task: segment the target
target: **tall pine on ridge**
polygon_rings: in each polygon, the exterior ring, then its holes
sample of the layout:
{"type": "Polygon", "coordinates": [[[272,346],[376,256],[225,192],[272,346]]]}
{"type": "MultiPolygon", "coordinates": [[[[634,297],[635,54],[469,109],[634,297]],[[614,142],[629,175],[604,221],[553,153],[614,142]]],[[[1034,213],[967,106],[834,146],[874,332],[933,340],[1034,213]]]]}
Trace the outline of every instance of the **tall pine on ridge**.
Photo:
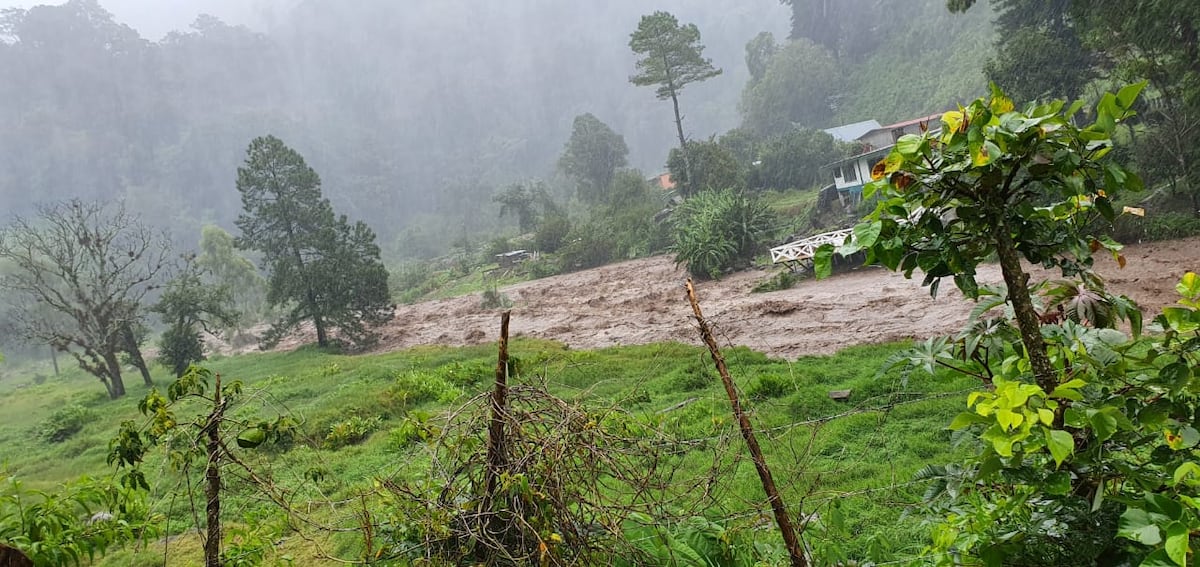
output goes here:
{"type": "Polygon", "coordinates": [[[267,345],[274,344],[305,321],[313,321],[319,346],[329,346],[331,329],[337,329],[343,339],[357,346],[366,346],[377,338],[373,328],[391,319],[394,307],[390,301],[386,270],[380,260],[374,232],[361,221],[351,224],[345,216],[336,216],[329,202],[322,196],[319,177],[298,153],[273,136],[255,138],[249,146],[244,166],[238,169],[237,185],[245,211],[235,222],[242,233],[235,242],[239,248],[263,253],[263,267],[268,273],[268,303],[272,306],[289,305],[283,317],[274,323],[263,339],[267,345]]]}

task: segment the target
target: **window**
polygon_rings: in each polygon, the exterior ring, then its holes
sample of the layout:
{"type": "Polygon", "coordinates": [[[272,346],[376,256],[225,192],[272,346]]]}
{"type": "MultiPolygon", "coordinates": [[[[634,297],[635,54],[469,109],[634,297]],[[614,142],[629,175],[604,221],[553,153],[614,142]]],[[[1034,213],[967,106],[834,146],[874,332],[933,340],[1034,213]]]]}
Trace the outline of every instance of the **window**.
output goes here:
{"type": "Polygon", "coordinates": [[[843,172],[842,176],[845,182],[852,182],[857,181],[857,171],[856,173],[857,165],[856,161],[851,163],[847,164],[842,167],[843,172]]]}

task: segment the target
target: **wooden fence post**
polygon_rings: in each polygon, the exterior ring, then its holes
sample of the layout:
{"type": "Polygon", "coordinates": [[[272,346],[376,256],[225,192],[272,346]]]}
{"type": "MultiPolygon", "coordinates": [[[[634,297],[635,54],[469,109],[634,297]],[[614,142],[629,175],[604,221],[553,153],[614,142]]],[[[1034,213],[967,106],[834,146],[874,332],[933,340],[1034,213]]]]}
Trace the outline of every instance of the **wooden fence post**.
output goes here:
{"type": "Polygon", "coordinates": [[[784,502],[777,489],[770,471],[755,436],[753,428],[741,405],[738,394],[710,327],[702,314],[690,277],[686,283],[687,296],[698,324],[701,337],[707,346],[724,385],[734,416],[738,423],[743,437],[749,449],[754,464],[780,530],[793,567],[808,567],[797,532],[794,528],[784,502]]]}

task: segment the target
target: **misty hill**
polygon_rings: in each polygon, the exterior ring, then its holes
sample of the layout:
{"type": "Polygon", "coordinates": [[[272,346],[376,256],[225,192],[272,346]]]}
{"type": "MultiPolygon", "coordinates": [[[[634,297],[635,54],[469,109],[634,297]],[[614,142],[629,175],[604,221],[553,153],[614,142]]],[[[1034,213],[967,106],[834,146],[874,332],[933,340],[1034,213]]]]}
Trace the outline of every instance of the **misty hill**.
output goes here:
{"type": "MultiPolygon", "coordinates": [[[[97,0],[73,0],[61,6],[6,11],[0,19],[0,70],[9,80],[0,85],[0,192],[10,212],[28,212],[35,203],[69,198],[126,199],[156,223],[173,226],[178,240],[191,244],[202,222],[228,223],[240,206],[231,185],[248,140],[264,133],[276,134],[310,158],[336,208],[377,228],[386,249],[397,250],[392,241],[405,227],[439,231],[448,239],[484,233],[499,226],[490,198],[499,186],[518,180],[550,177],[575,115],[590,111],[627,138],[631,164],[648,172],[661,170],[674,138],[669,110],[648,91],[629,84],[634,58],[626,43],[647,5],[631,0],[591,3],[520,0],[496,5],[450,0],[336,2],[307,0],[279,13],[264,34],[201,15],[188,30],[150,42],[115,18],[97,0]]],[[[920,25],[900,28],[866,20],[845,32],[849,41],[871,36],[874,51],[839,60],[838,74],[849,78],[834,121],[899,118],[979,94],[983,75],[952,65],[990,42],[987,11],[952,17],[937,0],[906,9],[904,21],[920,25]],[[923,82],[937,86],[935,92],[911,86],[923,82]]],[[[743,45],[762,30],[784,39],[789,33],[789,7],[770,0],[728,3],[673,0],[656,5],[701,28],[708,55],[725,73],[684,93],[686,131],[699,140],[740,125],[739,98],[748,79],[743,45]]]]}

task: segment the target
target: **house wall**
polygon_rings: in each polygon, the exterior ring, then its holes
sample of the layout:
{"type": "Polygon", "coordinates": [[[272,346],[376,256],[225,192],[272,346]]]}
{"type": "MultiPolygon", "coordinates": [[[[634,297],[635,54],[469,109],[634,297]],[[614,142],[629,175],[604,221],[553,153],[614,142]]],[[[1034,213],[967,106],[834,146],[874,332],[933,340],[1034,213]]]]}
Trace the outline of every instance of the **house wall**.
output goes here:
{"type": "Polygon", "coordinates": [[[870,132],[861,137],[860,141],[864,143],[871,149],[880,149],[894,144],[895,142],[890,131],[886,129],[878,129],[870,132]]]}

